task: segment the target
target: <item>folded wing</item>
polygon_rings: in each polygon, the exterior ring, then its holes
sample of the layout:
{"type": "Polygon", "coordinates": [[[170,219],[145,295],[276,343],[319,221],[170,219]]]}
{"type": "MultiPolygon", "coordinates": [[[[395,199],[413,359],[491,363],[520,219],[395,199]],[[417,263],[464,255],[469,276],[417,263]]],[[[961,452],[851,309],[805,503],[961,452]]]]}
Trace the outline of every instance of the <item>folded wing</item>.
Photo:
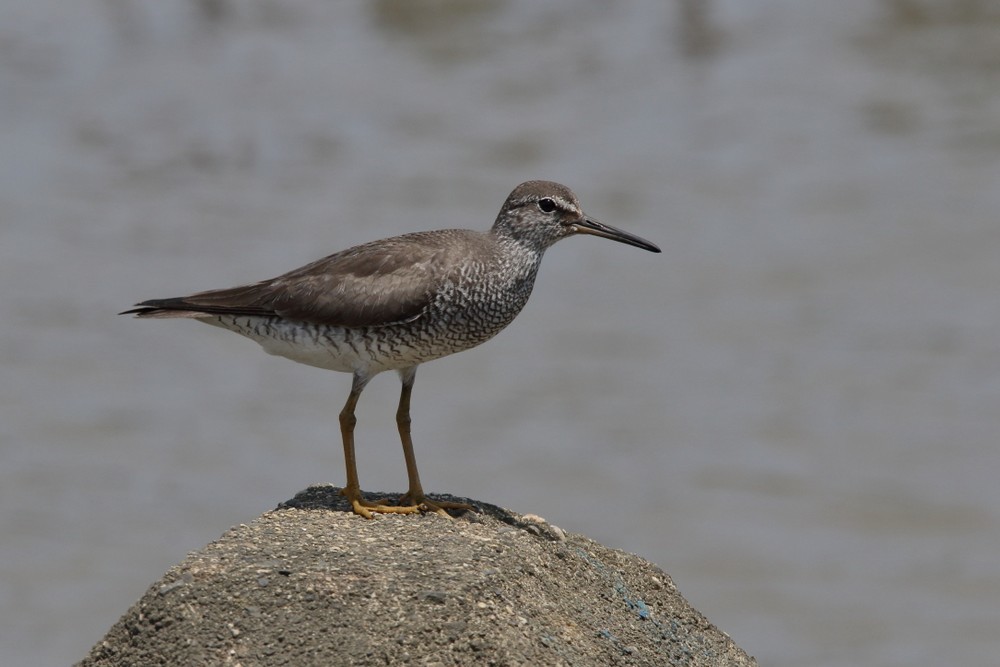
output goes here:
{"type": "Polygon", "coordinates": [[[464,250],[464,244],[455,244],[455,236],[464,237],[476,233],[447,230],[410,234],[361,245],[329,256],[273,279],[226,289],[206,291],[184,297],[144,301],[124,313],[133,313],[140,317],[197,317],[202,314],[274,316],[316,324],[336,326],[375,326],[416,319],[423,314],[455,265],[448,257],[464,250]]]}

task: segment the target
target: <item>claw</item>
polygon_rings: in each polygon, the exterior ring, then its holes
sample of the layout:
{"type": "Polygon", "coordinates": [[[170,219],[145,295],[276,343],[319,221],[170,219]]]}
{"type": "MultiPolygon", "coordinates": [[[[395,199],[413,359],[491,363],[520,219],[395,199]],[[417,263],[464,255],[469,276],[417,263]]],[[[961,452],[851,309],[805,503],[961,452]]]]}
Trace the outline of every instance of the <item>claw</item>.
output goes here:
{"type": "Polygon", "coordinates": [[[408,492],[400,497],[397,502],[399,506],[406,507],[416,507],[425,512],[432,512],[450,518],[454,518],[445,510],[475,511],[475,507],[466,503],[438,500],[431,500],[422,494],[415,494],[408,492]]]}
{"type": "Polygon", "coordinates": [[[421,511],[418,507],[386,505],[384,499],[376,502],[369,501],[363,498],[359,489],[352,489],[345,486],[340,492],[351,504],[354,513],[366,519],[372,519],[374,513],[412,514],[421,511]]]}
{"type": "Polygon", "coordinates": [[[395,505],[387,505],[385,499],[373,502],[363,498],[359,489],[352,489],[345,486],[340,492],[351,504],[354,513],[366,519],[372,519],[375,513],[390,514],[411,514],[432,512],[449,518],[453,518],[446,510],[476,511],[473,506],[465,503],[446,501],[433,501],[427,498],[422,493],[416,494],[407,493],[400,497],[395,505]]]}

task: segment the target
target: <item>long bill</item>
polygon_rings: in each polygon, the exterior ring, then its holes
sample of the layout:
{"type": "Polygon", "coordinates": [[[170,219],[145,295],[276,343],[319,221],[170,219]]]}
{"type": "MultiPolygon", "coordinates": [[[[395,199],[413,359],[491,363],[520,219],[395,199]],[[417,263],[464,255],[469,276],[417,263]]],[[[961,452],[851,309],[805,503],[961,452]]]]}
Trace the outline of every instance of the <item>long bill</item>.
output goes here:
{"type": "Polygon", "coordinates": [[[585,218],[581,221],[575,222],[570,225],[571,232],[575,233],[592,235],[612,240],[637,247],[651,252],[660,253],[660,248],[654,244],[640,237],[600,222],[591,218],[585,218]]]}

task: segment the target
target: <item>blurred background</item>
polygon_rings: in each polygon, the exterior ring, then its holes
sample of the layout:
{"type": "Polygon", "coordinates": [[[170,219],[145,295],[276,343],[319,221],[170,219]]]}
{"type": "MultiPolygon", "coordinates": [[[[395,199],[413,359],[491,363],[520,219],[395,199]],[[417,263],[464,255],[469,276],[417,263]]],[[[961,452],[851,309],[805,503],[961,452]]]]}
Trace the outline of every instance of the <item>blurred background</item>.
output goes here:
{"type": "MultiPolygon", "coordinates": [[[[337,419],[350,378],[272,357],[233,334],[184,321],[140,322],[114,315],[137,301],[264,279],[357,243],[415,230],[448,227],[488,228],[509,191],[524,179],[552,179],[572,186],[591,215],[659,243],[662,256],[587,237],[563,242],[548,252],[531,303],[508,330],[478,350],[422,366],[413,398],[414,435],[424,486],[532,513],[662,565],[690,601],[764,665],[883,666],[991,663],[1000,647],[1000,170],[1000,8],[988,0],[687,0],[634,2],[213,0],[6,0],[0,11],[0,664],[62,664],[77,661],[164,570],[236,523],[247,522],[312,483],[344,483],[337,419]]],[[[359,465],[364,489],[403,492],[406,477],[393,419],[399,381],[387,373],[371,383],[358,409],[359,465]]]]}

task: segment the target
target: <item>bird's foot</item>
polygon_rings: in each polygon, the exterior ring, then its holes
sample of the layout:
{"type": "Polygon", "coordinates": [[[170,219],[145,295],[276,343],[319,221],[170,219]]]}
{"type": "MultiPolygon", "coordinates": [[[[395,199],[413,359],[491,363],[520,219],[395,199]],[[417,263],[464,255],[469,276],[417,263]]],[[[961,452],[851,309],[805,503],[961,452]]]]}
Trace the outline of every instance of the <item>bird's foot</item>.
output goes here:
{"type": "Polygon", "coordinates": [[[449,518],[453,518],[446,510],[476,511],[473,506],[465,503],[439,500],[430,500],[421,492],[417,493],[409,492],[400,497],[394,505],[386,504],[387,500],[370,501],[363,498],[360,489],[353,489],[346,487],[339,492],[350,502],[354,513],[366,519],[371,519],[375,513],[394,514],[411,514],[432,512],[449,518]]]}
{"type": "Polygon", "coordinates": [[[414,492],[410,490],[398,499],[397,505],[402,508],[415,508],[419,511],[424,512],[433,512],[449,518],[453,518],[446,510],[475,511],[475,507],[466,503],[438,500],[431,500],[424,495],[423,492],[414,492]]]}
{"type": "Polygon", "coordinates": [[[369,519],[373,519],[373,513],[412,514],[423,511],[417,506],[408,506],[386,505],[384,499],[379,501],[372,502],[363,498],[359,489],[352,489],[346,486],[340,492],[351,504],[354,513],[364,518],[369,519]]]}

